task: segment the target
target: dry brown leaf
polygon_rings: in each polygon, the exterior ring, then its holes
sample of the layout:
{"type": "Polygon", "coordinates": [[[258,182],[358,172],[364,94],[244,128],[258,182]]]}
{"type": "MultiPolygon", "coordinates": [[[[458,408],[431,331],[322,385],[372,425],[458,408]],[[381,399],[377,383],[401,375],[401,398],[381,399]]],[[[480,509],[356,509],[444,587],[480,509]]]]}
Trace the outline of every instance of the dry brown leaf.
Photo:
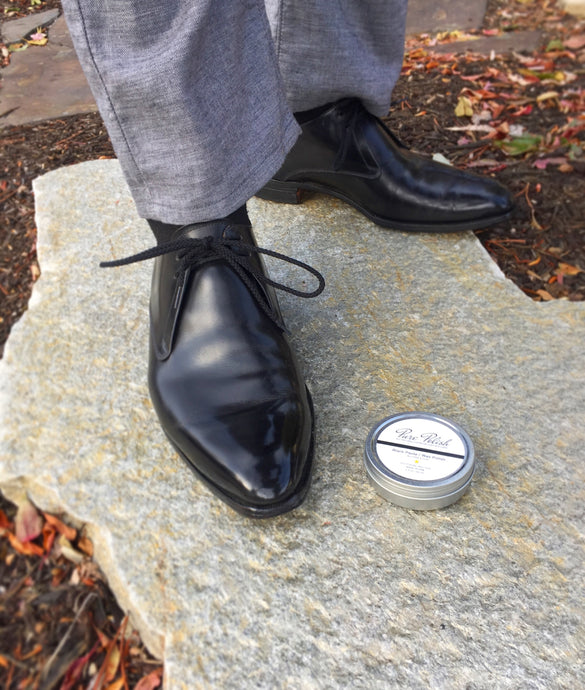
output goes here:
{"type": "Polygon", "coordinates": [[[76,540],[77,534],[77,530],[69,526],[64,523],[59,519],[53,515],[47,513],[43,513],[46,520],[49,524],[53,525],[59,534],[63,535],[67,540],[72,541],[76,540]]]}
{"type": "Polygon", "coordinates": [[[108,682],[112,681],[115,677],[117,673],[120,660],[120,650],[118,646],[114,645],[107,657],[106,661],[107,663],[105,674],[105,680],[108,682]]]}
{"type": "Polygon", "coordinates": [[[540,289],[536,291],[538,295],[542,298],[543,301],[550,301],[554,300],[554,298],[550,293],[543,289],[540,289]]]}
{"type": "Polygon", "coordinates": [[[42,556],[44,553],[43,549],[39,546],[31,542],[22,543],[15,535],[10,532],[6,532],[7,535],[12,547],[19,553],[25,555],[31,555],[42,556]]]}
{"type": "Polygon", "coordinates": [[[580,267],[565,263],[559,261],[558,268],[553,272],[557,275],[561,274],[567,276],[574,276],[584,271],[580,267]]]}

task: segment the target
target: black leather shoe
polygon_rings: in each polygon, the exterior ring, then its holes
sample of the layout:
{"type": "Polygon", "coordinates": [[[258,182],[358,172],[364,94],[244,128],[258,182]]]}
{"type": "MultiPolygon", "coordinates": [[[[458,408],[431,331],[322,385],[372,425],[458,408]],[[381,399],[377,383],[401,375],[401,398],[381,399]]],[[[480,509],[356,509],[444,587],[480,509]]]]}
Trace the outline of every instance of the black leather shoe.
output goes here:
{"type": "Polygon", "coordinates": [[[149,380],[151,398],[163,428],[175,448],[207,486],[234,509],[251,517],[270,517],[295,508],[303,501],[309,485],[313,445],[313,414],[311,401],[285,331],[273,286],[304,296],[314,296],[323,290],[323,278],[313,268],[256,246],[250,226],[219,221],[179,228],[168,242],[130,258],[101,265],[118,265],[155,257],[150,307],[151,325],[149,380]],[[312,293],[300,293],[268,279],[259,253],[270,254],[304,267],[319,279],[319,288],[312,293]]]}
{"type": "Polygon", "coordinates": [[[302,125],[302,133],[275,177],[256,195],[262,198],[284,203],[301,203],[303,191],[322,192],[336,197],[352,205],[377,224],[399,230],[447,232],[480,228],[508,218],[513,208],[512,198],[507,190],[494,180],[462,171],[412,153],[398,141],[380,120],[365,110],[360,101],[355,99],[343,99],[302,125]]]}

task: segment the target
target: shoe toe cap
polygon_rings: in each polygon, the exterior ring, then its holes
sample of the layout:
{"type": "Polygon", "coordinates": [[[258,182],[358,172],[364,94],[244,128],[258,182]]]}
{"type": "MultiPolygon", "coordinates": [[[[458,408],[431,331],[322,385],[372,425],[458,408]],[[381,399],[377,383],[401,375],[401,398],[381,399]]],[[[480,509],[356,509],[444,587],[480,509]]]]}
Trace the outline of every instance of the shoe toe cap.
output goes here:
{"type": "Polygon", "coordinates": [[[302,398],[288,398],[260,402],[242,409],[226,409],[212,418],[195,415],[189,420],[184,420],[179,424],[165,424],[166,430],[174,429],[171,440],[182,456],[210,489],[238,511],[251,516],[276,515],[296,507],[302,500],[308,487],[312,457],[312,415],[309,404],[302,398]]]}

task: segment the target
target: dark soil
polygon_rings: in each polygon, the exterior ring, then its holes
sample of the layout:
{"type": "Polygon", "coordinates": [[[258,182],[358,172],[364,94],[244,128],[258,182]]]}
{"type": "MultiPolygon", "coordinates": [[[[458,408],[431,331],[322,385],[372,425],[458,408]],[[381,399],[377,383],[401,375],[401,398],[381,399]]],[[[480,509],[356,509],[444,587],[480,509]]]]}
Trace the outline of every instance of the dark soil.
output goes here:
{"type": "Polygon", "coordinates": [[[98,158],[114,156],[110,141],[100,116],[96,114],[87,114],[18,127],[12,127],[0,131],[0,164],[2,171],[2,178],[0,182],[0,202],[4,202],[0,221],[0,354],[12,325],[26,309],[33,283],[39,275],[39,268],[36,262],[36,230],[34,218],[34,199],[31,180],[49,171],[68,165],[98,158]]]}
{"type": "Polygon", "coordinates": [[[150,689],[159,687],[162,675],[161,663],[150,656],[118,606],[101,573],[90,557],[92,546],[82,530],[75,530],[51,516],[38,513],[30,504],[18,517],[16,509],[0,495],[0,686],[6,690],[82,690],[90,687],[96,690],[150,689]]]}

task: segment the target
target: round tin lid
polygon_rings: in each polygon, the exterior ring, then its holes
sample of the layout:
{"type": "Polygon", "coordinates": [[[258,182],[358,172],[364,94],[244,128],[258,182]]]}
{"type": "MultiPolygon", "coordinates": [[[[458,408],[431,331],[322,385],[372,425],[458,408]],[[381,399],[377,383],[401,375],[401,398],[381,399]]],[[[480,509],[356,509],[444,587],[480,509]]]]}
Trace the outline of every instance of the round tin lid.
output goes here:
{"type": "Polygon", "coordinates": [[[400,506],[413,509],[434,509],[448,506],[460,498],[469,487],[475,468],[474,449],[472,441],[464,430],[452,421],[434,414],[415,412],[409,412],[391,416],[375,425],[369,434],[366,443],[364,461],[370,482],[383,497],[400,506]]]}

